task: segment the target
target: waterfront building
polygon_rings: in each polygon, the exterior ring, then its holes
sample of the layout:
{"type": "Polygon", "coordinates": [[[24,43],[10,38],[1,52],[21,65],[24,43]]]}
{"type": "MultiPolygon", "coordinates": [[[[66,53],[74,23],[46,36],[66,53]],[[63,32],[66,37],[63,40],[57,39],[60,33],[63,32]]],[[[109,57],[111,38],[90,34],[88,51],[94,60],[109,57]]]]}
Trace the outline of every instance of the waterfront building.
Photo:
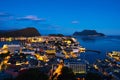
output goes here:
{"type": "Polygon", "coordinates": [[[66,66],[67,66],[71,68],[75,74],[79,73],[80,74],[86,74],[87,72],[87,65],[85,61],[83,60],[69,59],[68,59],[64,60],[65,67],[66,66]]]}
{"type": "Polygon", "coordinates": [[[116,62],[120,62],[120,52],[118,51],[113,51],[109,53],[107,53],[107,57],[116,61],[116,62]]]}

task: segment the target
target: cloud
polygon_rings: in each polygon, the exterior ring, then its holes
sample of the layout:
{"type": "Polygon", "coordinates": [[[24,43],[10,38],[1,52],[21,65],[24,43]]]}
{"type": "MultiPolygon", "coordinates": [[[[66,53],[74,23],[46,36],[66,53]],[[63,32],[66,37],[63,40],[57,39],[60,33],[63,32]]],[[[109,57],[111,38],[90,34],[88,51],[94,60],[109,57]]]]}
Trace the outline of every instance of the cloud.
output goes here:
{"type": "Polygon", "coordinates": [[[33,15],[26,15],[28,16],[17,18],[18,21],[30,20],[33,21],[45,21],[45,18],[38,18],[37,16],[33,15]]]}
{"type": "Polygon", "coordinates": [[[70,23],[74,24],[79,24],[79,21],[75,20],[70,23]]]}
{"type": "Polygon", "coordinates": [[[3,12],[0,12],[0,21],[4,21],[13,20],[14,18],[15,17],[11,15],[11,14],[3,12]]]}
{"type": "Polygon", "coordinates": [[[0,13],[0,17],[7,17],[11,16],[9,13],[1,12],[0,13]]]}

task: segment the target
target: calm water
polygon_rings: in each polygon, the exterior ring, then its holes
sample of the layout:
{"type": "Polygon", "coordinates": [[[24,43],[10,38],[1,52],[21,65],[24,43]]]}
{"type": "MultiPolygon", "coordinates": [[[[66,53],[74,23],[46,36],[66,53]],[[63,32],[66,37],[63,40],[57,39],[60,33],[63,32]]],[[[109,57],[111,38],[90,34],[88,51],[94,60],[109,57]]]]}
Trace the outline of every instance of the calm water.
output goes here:
{"type": "Polygon", "coordinates": [[[95,62],[96,59],[104,59],[106,57],[106,53],[108,52],[115,51],[120,51],[120,36],[110,36],[106,37],[76,37],[79,42],[80,42],[81,46],[85,47],[87,49],[92,50],[96,50],[101,51],[101,53],[89,52],[82,53],[80,57],[86,59],[87,60],[91,63],[95,62]]]}
{"type": "MultiPolygon", "coordinates": [[[[86,52],[81,54],[80,58],[86,59],[87,60],[91,63],[95,62],[96,59],[104,59],[106,57],[106,53],[108,52],[115,51],[120,51],[120,36],[110,36],[112,37],[108,36],[110,37],[76,37],[78,41],[79,41],[81,46],[85,47],[87,49],[92,50],[96,50],[101,51],[100,55],[99,53],[91,52],[86,52]]],[[[0,46],[1,48],[3,44],[11,44],[11,43],[15,44],[16,43],[17,44],[19,42],[16,41],[14,42],[0,42],[0,46]]]]}

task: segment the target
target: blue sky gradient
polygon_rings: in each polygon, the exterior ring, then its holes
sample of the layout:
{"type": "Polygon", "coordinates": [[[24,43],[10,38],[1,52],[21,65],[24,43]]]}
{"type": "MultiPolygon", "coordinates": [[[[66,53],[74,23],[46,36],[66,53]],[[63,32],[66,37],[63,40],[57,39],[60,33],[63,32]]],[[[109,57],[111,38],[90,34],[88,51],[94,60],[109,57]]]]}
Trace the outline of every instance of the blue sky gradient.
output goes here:
{"type": "Polygon", "coordinates": [[[0,0],[0,30],[19,29],[29,27],[33,27],[37,28],[40,32],[42,34],[58,33],[67,34],[72,34],[76,31],[81,31],[85,29],[98,30],[96,31],[101,32],[107,35],[120,35],[120,0],[0,0]]]}

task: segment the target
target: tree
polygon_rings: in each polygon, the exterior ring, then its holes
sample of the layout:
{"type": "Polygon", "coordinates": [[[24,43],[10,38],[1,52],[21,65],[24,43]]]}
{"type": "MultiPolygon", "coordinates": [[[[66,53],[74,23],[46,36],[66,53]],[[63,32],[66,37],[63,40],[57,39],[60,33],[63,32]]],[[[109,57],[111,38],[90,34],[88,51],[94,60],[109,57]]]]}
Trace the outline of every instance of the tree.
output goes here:
{"type": "Polygon", "coordinates": [[[35,68],[34,69],[32,68],[24,72],[18,76],[17,76],[15,80],[48,80],[48,76],[45,74],[39,71],[39,69],[35,68]]]}
{"type": "Polygon", "coordinates": [[[86,76],[86,80],[103,80],[101,76],[97,73],[88,72],[86,76]]]}
{"type": "Polygon", "coordinates": [[[57,80],[75,80],[75,76],[72,70],[73,69],[71,69],[67,67],[63,67],[61,71],[61,73],[57,78],[57,80]]]}

